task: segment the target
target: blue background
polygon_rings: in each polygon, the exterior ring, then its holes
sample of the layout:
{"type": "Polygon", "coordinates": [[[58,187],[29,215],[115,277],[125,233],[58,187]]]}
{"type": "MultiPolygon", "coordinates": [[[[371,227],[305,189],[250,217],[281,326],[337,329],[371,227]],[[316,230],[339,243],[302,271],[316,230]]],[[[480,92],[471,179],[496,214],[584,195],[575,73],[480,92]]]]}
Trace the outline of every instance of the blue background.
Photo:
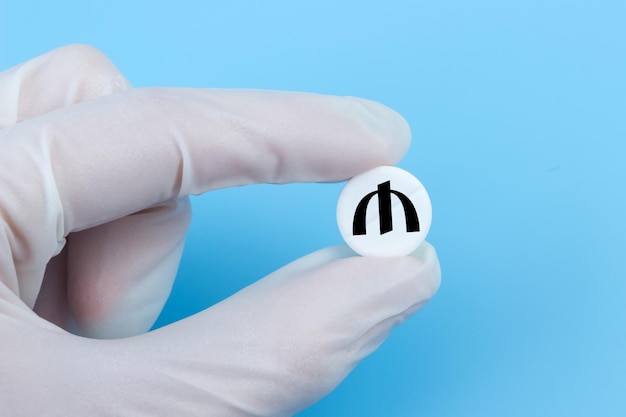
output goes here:
{"type": "MultiPolygon", "coordinates": [[[[626,197],[626,1],[518,1],[276,1],[49,1],[0,1],[0,67],[8,67],[60,45],[76,42],[90,43],[107,53],[135,86],[250,87],[361,96],[383,102],[403,113],[413,128],[414,144],[400,166],[413,172],[427,186],[434,204],[434,224],[429,238],[438,248],[444,274],[440,292],[430,305],[396,331],[380,350],[364,361],[335,392],[299,416],[620,416],[626,414],[626,197]]],[[[334,222],[334,208],[341,185],[256,186],[215,192],[193,200],[195,214],[174,294],[159,321],[159,326],[201,310],[299,256],[341,241],[334,222]],[[300,209],[309,219],[303,233],[296,233],[297,219],[289,214],[300,209]],[[258,197],[257,218],[249,217],[240,203],[258,197]],[[197,271],[208,272],[215,278],[207,282],[194,278],[197,271]]]]}

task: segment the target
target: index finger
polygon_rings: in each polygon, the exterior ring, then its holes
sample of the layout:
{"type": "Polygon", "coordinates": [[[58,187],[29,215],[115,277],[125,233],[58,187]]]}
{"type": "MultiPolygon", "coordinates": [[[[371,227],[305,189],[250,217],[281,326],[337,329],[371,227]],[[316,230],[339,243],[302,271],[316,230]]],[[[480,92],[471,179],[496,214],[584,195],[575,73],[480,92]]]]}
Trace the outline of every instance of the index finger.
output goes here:
{"type": "Polygon", "coordinates": [[[0,140],[4,149],[0,156],[0,186],[18,195],[19,207],[11,207],[11,198],[4,199],[5,209],[13,212],[14,217],[23,218],[23,207],[47,207],[40,229],[66,235],[70,232],[92,227],[183,195],[198,194],[217,188],[264,182],[272,183],[334,181],[348,178],[377,165],[397,163],[410,144],[410,131],[404,119],[394,111],[380,104],[362,99],[311,94],[236,90],[160,89],[139,89],[68,107],[19,124],[2,132],[0,140]]]}

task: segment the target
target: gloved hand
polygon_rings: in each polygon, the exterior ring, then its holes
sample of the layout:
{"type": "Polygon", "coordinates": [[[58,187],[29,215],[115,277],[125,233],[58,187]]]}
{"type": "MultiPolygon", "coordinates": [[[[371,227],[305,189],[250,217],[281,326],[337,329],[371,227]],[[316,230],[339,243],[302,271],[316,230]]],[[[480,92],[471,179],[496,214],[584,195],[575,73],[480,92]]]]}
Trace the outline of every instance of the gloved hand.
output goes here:
{"type": "Polygon", "coordinates": [[[366,100],[305,94],[233,90],[133,89],[105,56],[90,47],[77,45],[56,50],[0,74],[0,414],[4,416],[281,416],[293,414],[321,398],[336,386],[361,359],[376,349],[393,328],[425,304],[439,287],[440,271],[434,248],[424,243],[414,256],[388,259],[358,257],[342,246],[323,249],[282,268],[209,309],[177,323],[146,333],[158,316],[172,287],[190,217],[188,196],[219,188],[262,182],[277,183],[343,180],[378,165],[397,163],[410,144],[410,133],[405,120],[388,108],[366,100]]]}

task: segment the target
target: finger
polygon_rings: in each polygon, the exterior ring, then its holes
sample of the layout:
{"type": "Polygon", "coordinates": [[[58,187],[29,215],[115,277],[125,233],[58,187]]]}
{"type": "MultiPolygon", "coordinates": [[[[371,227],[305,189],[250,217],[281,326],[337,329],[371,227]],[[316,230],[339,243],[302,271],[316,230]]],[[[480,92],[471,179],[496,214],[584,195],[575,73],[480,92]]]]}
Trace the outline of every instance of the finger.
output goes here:
{"type": "Polygon", "coordinates": [[[192,416],[200,414],[229,417],[291,415],[320,398],[341,381],[363,356],[368,354],[396,324],[426,302],[438,288],[440,273],[435,252],[427,243],[413,257],[391,259],[348,257],[351,252],[340,248],[330,248],[296,261],[205,312],[145,335],[106,342],[70,336],[37,317],[0,284],[0,332],[9,343],[0,343],[0,369],[13,378],[0,378],[0,404],[14,416],[45,415],[52,409],[61,415],[88,415],[137,414],[192,416]]]}
{"type": "MultiPolygon", "coordinates": [[[[58,48],[10,69],[0,73],[0,128],[10,126],[27,119],[34,117],[77,103],[116,93],[127,89],[130,85],[120,72],[106,56],[96,49],[87,45],[76,44],[58,48]]],[[[70,315],[67,297],[67,245],[63,252],[49,262],[46,269],[35,309],[39,315],[60,326],[66,328],[70,315]]]]}
{"type": "MultiPolygon", "coordinates": [[[[168,295],[174,279],[182,248],[182,238],[186,230],[190,213],[189,205],[172,200],[159,207],[121,219],[116,222],[69,235],[62,253],[48,262],[34,308],[39,315],[64,328],[85,336],[100,337],[122,337],[147,331],[155,321],[168,295]],[[151,239],[138,245],[137,240],[147,236],[151,239]]],[[[95,48],[85,45],[69,45],[54,50],[0,74],[0,127],[5,127],[77,103],[117,93],[129,88],[130,84],[109,59],[95,48]]],[[[36,281],[30,290],[21,293],[36,294],[36,281]]]]}
{"type": "Polygon", "coordinates": [[[153,89],[126,92],[80,104],[21,123],[0,133],[4,140],[4,152],[0,154],[0,187],[6,196],[3,216],[10,225],[11,234],[7,237],[14,253],[23,292],[32,295],[38,290],[43,267],[51,257],[60,251],[68,233],[93,227],[178,197],[221,187],[259,182],[322,181],[341,180],[377,165],[396,163],[405,152],[410,140],[410,133],[405,121],[396,113],[382,105],[364,100],[304,94],[250,91],[160,90],[153,89]]]}
{"type": "Polygon", "coordinates": [[[191,211],[188,198],[167,202],[167,203],[95,228],[71,234],[62,252],[48,263],[45,276],[33,310],[40,316],[71,332],[82,336],[98,338],[114,338],[131,336],[148,331],[157,319],[170,293],[183,250],[185,233],[190,221],[191,211]]]}
{"type": "Polygon", "coordinates": [[[341,248],[331,248],[302,259],[257,282],[216,306],[182,321],[127,341],[128,350],[143,352],[145,361],[162,364],[157,375],[151,375],[150,389],[141,400],[171,413],[201,408],[208,415],[233,416],[258,416],[291,415],[325,395],[337,385],[361,359],[377,348],[391,330],[426,303],[439,287],[440,269],[434,249],[426,243],[410,258],[376,258],[346,257],[350,252],[341,248]]]}
{"type": "Polygon", "coordinates": [[[127,81],[108,58],[92,46],[78,44],[61,47],[0,73],[0,128],[10,126],[27,119],[77,103],[112,94],[126,89],[130,86],[127,81]]]}
{"type": "Polygon", "coordinates": [[[78,44],[61,47],[0,73],[0,127],[9,126],[24,120],[76,103],[115,93],[129,88],[128,82],[105,55],[93,47],[78,44]]]}
{"type": "Polygon", "coordinates": [[[182,254],[185,235],[190,222],[191,210],[188,198],[181,198],[94,228],[85,230],[72,235],[68,253],[69,260],[67,292],[71,321],[69,328],[73,333],[88,337],[103,338],[125,337],[147,332],[157,319],[170,293],[182,254]]]}
{"type": "Polygon", "coordinates": [[[7,132],[8,142],[0,160],[10,171],[33,166],[33,172],[53,175],[56,181],[46,185],[59,195],[65,231],[84,229],[184,195],[201,193],[216,188],[262,182],[281,183],[296,181],[328,181],[345,179],[375,165],[396,163],[406,150],[410,137],[406,122],[395,112],[379,104],[357,99],[304,94],[261,92],[194,90],[132,90],[109,97],[67,108],[51,117],[40,117],[27,126],[18,126],[7,132]],[[16,137],[27,138],[18,143],[16,137]]]}

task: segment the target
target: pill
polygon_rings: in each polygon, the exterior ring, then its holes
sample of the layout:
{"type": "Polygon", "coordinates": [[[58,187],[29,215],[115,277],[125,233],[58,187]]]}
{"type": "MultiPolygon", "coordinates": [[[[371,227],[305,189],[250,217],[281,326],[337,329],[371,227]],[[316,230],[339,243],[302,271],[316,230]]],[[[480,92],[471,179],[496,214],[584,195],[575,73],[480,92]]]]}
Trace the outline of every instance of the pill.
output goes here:
{"type": "Polygon", "coordinates": [[[408,255],[415,251],[425,239],[431,226],[432,210],[430,199],[422,183],[409,172],[393,166],[380,166],[352,178],[343,189],[337,202],[337,222],[340,233],[349,247],[362,256],[394,257],[408,255]]]}

